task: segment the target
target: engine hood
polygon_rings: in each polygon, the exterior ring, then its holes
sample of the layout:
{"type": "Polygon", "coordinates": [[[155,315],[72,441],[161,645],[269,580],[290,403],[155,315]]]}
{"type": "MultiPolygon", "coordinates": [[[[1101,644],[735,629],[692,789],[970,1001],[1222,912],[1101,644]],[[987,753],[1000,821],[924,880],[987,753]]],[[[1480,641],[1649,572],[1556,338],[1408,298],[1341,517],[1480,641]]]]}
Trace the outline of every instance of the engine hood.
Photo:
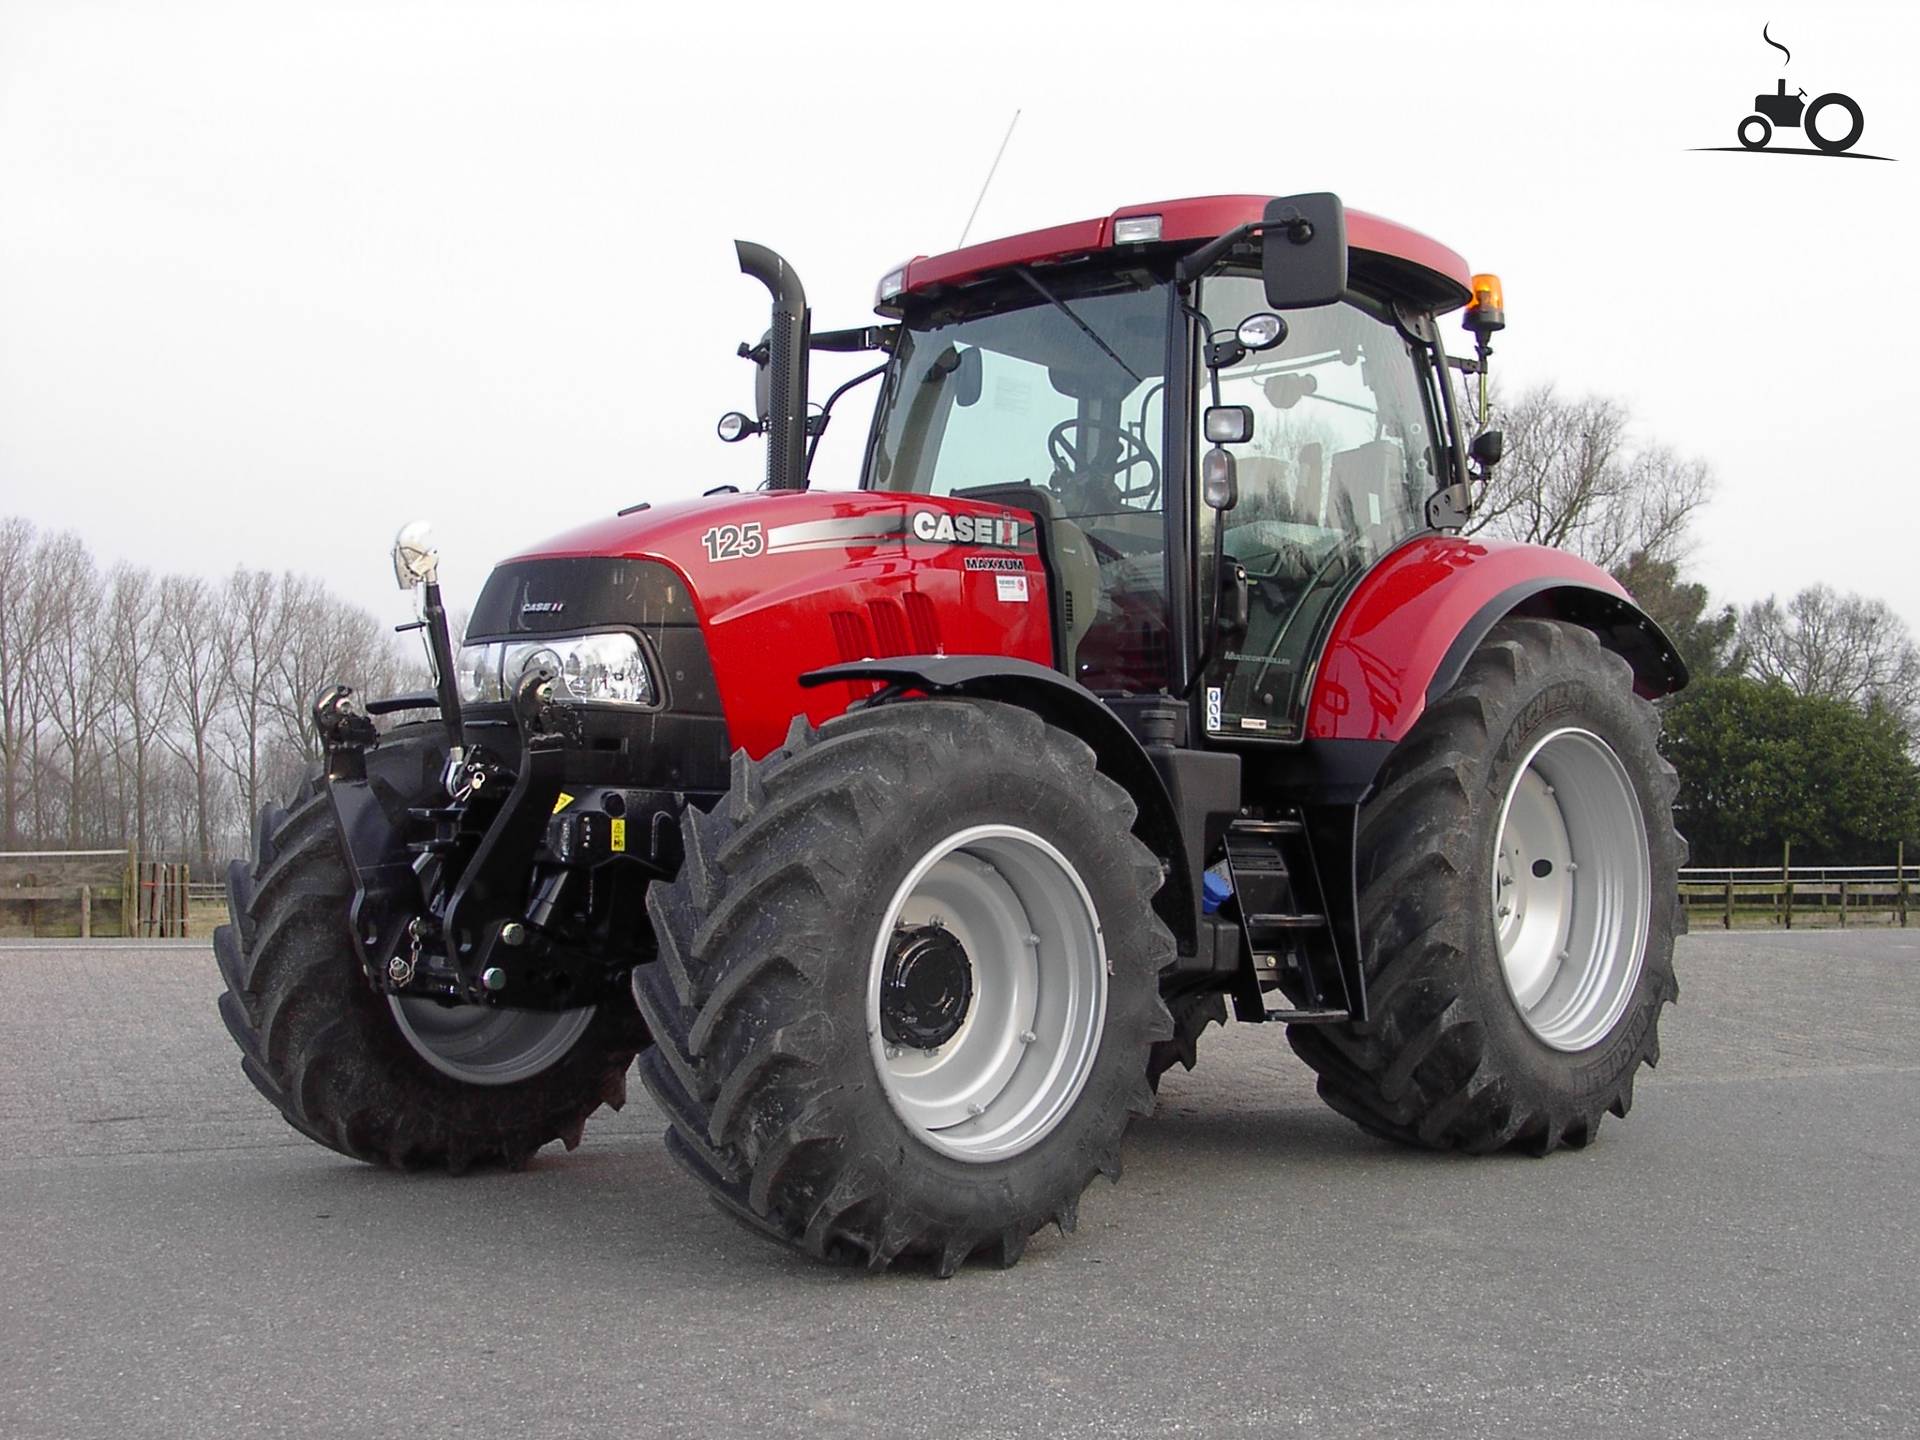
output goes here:
{"type": "Polygon", "coordinates": [[[543,609],[542,562],[594,560],[641,561],[665,567],[685,588],[656,587],[658,608],[688,614],[704,634],[734,743],[759,756],[779,743],[796,713],[822,721],[869,691],[864,683],[801,688],[799,675],[838,662],[909,654],[1006,655],[1051,665],[1056,654],[1051,594],[1029,514],[979,501],[886,492],[735,492],[663,504],[571,529],[501,564],[522,579],[515,603],[524,611],[543,609]]]}
{"type": "Polygon", "coordinates": [[[696,610],[708,623],[724,623],[748,611],[782,603],[790,586],[811,587],[823,571],[843,572],[851,565],[903,576],[961,555],[1023,557],[1039,569],[1032,523],[1021,512],[981,502],[889,492],[735,492],[664,504],[580,526],[541,543],[509,561],[599,556],[654,560],[671,566],[686,579],[696,610]]]}

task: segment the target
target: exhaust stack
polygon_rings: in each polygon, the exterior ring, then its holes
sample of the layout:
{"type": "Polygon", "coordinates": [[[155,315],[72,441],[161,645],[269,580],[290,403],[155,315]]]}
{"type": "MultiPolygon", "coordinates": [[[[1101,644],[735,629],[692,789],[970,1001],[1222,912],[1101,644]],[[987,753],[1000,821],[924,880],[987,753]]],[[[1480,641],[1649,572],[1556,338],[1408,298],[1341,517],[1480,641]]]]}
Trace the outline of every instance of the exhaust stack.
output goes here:
{"type": "Polygon", "coordinates": [[[773,300],[761,419],[767,438],[767,490],[803,490],[808,486],[805,455],[807,423],[809,316],[803,285],[789,263],[775,251],[751,242],[735,241],[742,272],[766,285],[773,300]]]}

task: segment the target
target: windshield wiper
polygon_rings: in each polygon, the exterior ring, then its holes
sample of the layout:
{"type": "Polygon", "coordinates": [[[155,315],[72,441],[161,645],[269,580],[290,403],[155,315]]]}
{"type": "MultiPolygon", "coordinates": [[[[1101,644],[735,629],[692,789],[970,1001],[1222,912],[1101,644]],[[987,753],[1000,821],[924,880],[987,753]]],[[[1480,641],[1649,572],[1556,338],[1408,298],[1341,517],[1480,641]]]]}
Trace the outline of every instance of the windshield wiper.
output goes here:
{"type": "Polygon", "coordinates": [[[1070,319],[1103,353],[1114,361],[1137,384],[1143,383],[1142,377],[1133,370],[1084,320],[1025,267],[1015,267],[1014,272],[1046,300],[1070,319]]]}

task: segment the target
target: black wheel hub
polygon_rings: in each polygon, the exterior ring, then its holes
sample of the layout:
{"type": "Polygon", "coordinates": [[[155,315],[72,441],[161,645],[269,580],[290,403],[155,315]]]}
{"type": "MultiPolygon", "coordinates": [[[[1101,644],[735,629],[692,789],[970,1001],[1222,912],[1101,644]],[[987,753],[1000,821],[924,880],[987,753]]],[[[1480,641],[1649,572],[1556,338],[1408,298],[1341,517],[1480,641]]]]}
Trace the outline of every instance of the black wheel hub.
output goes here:
{"type": "Polygon", "coordinates": [[[956,1035],[964,1022],[973,998],[972,966],[964,948],[952,934],[937,924],[899,926],[895,931],[881,985],[880,1010],[882,1037],[888,1044],[935,1050],[956,1035]]]}

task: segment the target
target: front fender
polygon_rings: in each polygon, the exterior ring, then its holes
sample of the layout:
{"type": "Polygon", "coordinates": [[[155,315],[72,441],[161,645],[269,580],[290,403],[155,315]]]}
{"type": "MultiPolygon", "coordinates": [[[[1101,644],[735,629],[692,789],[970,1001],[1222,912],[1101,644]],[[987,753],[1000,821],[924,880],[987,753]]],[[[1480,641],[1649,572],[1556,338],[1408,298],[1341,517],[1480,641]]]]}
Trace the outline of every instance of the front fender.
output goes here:
{"type": "MultiPolygon", "coordinates": [[[[1050,724],[1076,735],[1094,751],[1098,768],[1130,793],[1137,808],[1135,831],[1165,864],[1167,880],[1153,902],[1185,953],[1192,953],[1197,942],[1200,885],[1181,823],[1181,812],[1149,753],[1116,713],[1093,693],[1050,667],[1012,657],[989,655],[917,655],[835,664],[800,675],[799,684],[807,688],[853,680],[873,681],[935,695],[956,695],[1017,705],[1037,713],[1050,724]]],[[[1228,808],[1238,804],[1238,761],[1207,777],[1228,808]]]]}
{"type": "Polygon", "coordinates": [[[1313,684],[1305,729],[1310,741],[1399,741],[1427,708],[1455,682],[1475,648],[1501,619],[1514,614],[1537,615],[1583,625],[1632,665],[1637,691],[1651,698],[1675,692],[1687,684],[1688,672],[1671,641],[1607,572],[1575,556],[1545,547],[1446,535],[1420,535],[1394,551],[1362,579],[1335,620],[1313,684]]]}

